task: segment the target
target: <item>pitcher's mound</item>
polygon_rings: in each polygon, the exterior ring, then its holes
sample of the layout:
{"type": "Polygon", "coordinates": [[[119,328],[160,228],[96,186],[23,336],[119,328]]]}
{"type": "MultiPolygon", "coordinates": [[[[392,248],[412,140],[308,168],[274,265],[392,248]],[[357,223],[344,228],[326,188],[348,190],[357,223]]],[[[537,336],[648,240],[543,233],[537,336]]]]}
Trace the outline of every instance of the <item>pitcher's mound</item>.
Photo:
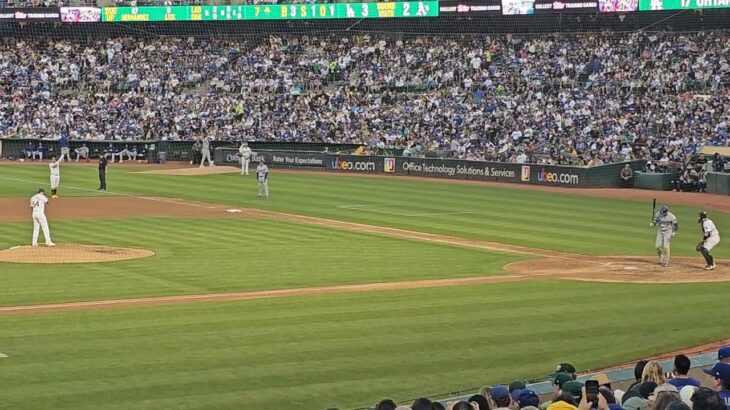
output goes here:
{"type": "Polygon", "coordinates": [[[47,247],[41,244],[37,247],[27,246],[18,246],[3,250],[0,250],[0,262],[46,264],[69,263],[81,263],[106,262],[133,259],[154,256],[154,252],[144,249],[111,247],[98,245],[64,244],[58,244],[54,247],[47,247]]]}

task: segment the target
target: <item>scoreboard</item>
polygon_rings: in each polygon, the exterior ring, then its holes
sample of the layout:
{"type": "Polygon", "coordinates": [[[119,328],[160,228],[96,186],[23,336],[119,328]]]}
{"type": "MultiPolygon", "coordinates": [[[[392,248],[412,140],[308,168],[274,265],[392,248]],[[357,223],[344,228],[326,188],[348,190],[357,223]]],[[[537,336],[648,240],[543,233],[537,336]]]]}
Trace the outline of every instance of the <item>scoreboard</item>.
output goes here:
{"type": "Polygon", "coordinates": [[[252,20],[295,20],[318,19],[400,18],[411,18],[434,17],[439,15],[438,1],[406,1],[402,2],[335,3],[319,4],[244,5],[214,6],[177,6],[107,7],[103,8],[102,17],[102,22],[136,22],[159,21],[229,21],[252,20]]]}

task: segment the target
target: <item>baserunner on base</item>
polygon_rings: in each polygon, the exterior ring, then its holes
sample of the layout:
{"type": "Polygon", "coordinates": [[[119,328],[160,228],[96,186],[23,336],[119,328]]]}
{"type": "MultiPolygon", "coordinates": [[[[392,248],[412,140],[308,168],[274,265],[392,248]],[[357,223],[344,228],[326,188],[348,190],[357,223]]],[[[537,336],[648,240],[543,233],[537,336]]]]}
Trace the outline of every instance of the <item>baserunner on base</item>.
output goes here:
{"type": "Polygon", "coordinates": [[[659,212],[655,214],[650,226],[651,227],[658,225],[656,240],[655,245],[657,252],[658,259],[659,264],[665,267],[668,267],[670,263],[670,244],[671,240],[676,234],[679,228],[677,218],[671,213],[666,205],[661,207],[659,212]]]}

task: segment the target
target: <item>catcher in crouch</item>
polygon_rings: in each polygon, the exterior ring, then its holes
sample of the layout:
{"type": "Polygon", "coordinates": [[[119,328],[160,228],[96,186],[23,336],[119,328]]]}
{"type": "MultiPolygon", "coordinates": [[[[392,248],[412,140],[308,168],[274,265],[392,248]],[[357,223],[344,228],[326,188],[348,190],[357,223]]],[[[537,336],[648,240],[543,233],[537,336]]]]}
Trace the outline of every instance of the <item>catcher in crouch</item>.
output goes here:
{"type": "Polygon", "coordinates": [[[703,240],[697,245],[696,250],[702,254],[706,262],[705,270],[710,270],[715,269],[715,265],[713,256],[710,253],[713,248],[720,242],[720,235],[713,221],[708,218],[706,212],[700,211],[698,214],[698,223],[700,224],[703,235],[703,240]]]}

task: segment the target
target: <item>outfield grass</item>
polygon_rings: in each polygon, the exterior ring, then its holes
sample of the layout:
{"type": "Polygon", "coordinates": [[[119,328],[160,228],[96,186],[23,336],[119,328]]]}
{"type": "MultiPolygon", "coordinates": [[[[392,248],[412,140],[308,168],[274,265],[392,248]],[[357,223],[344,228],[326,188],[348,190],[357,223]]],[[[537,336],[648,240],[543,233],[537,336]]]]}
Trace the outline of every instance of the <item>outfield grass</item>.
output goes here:
{"type": "MultiPolygon", "coordinates": [[[[368,405],[388,395],[400,400],[522,378],[544,377],[558,362],[569,361],[584,370],[729,337],[718,307],[730,289],[730,283],[666,285],[607,284],[566,281],[528,282],[212,303],[9,316],[0,315],[0,352],[10,357],[0,359],[3,406],[14,409],[63,408],[263,408],[323,409],[333,405],[345,408],[368,405]]],[[[100,264],[56,265],[0,264],[0,305],[11,305],[101,299],[500,274],[504,264],[523,257],[265,219],[184,219],[139,217],[89,221],[51,221],[55,241],[143,247],[157,252],[153,258],[100,264]]],[[[254,179],[231,174],[189,177],[133,174],[134,168],[111,168],[108,181],[113,194],[166,196],[280,211],[586,254],[652,254],[655,231],[648,228],[649,207],[646,203],[475,185],[454,185],[438,181],[330,177],[326,175],[271,174],[272,200],[257,200],[254,179]]],[[[35,187],[47,184],[47,166],[0,166],[0,197],[30,197],[35,187]]],[[[112,195],[96,192],[96,169],[88,167],[62,166],[62,195],[112,195]]],[[[699,237],[692,207],[670,205],[681,223],[681,232],[673,243],[673,254],[697,256],[693,248],[699,237]]],[[[28,241],[31,221],[0,224],[0,249],[28,241]]],[[[729,215],[711,212],[721,231],[730,225],[729,215]]],[[[713,252],[720,258],[730,257],[729,247],[721,246],[713,252]]]]}
{"type": "Polygon", "coordinates": [[[3,405],[13,409],[129,409],[191,408],[300,409],[350,408],[371,404],[386,396],[402,400],[526,377],[545,377],[557,362],[568,360],[582,370],[727,337],[727,326],[718,315],[717,301],[725,298],[730,288],[727,284],[701,284],[681,286],[598,284],[551,281],[294,298],[48,314],[0,316],[0,350],[11,357],[0,361],[3,405]]]}
{"type": "MultiPolygon", "coordinates": [[[[649,228],[651,205],[645,202],[596,198],[566,194],[488,186],[451,184],[441,181],[333,177],[325,174],[315,175],[278,174],[272,169],[270,186],[273,200],[261,202],[255,195],[256,189],[253,177],[244,178],[236,174],[197,176],[190,177],[140,174],[133,173],[135,167],[117,167],[110,171],[109,188],[112,192],[135,195],[159,195],[280,211],[494,241],[539,248],[600,255],[630,255],[653,254],[655,230],[649,228]],[[468,214],[411,217],[395,214],[432,214],[453,212],[472,212],[468,214]],[[341,206],[389,204],[368,208],[346,209],[341,206]]],[[[673,241],[672,253],[676,255],[697,256],[694,248],[701,235],[696,223],[696,207],[669,204],[680,222],[681,233],[673,241]]],[[[62,185],[93,189],[88,191],[63,188],[63,195],[96,195],[97,178],[95,168],[66,166],[62,169],[62,185]]],[[[16,166],[0,165],[0,176],[47,183],[47,169],[42,166],[16,166]]],[[[0,179],[0,196],[28,196],[33,184],[0,179]]],[[[730,215],[710,211],[712,218],[719,227],[730,226],[730,215]]],[[[714,252],[721,258],[730,257],[730,248],[721,246],[714,252]]]]}

